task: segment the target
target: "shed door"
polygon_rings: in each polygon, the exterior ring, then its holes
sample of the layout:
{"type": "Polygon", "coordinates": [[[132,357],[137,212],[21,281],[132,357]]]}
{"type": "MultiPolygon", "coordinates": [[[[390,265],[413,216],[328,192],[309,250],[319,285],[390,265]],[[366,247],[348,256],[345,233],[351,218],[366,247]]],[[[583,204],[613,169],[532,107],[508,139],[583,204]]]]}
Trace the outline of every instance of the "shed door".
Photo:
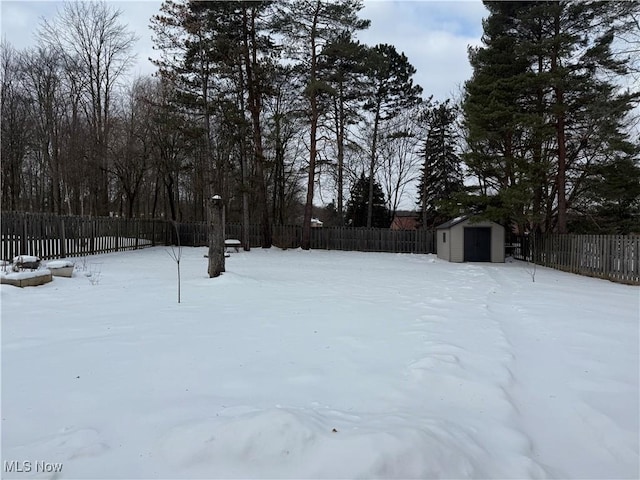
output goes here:
{"type": "Polygon", "coordinates": [[[464,262],[491,262],[491,227],[464,227],[464,262]]]}

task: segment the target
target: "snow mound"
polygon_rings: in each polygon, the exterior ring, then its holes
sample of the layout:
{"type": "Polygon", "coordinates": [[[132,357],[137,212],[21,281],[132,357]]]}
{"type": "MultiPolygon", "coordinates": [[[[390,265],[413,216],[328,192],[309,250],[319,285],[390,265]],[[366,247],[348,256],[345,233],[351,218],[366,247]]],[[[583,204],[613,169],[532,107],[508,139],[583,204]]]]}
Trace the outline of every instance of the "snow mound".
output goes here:
{"type": "Polygon", "coordinates": [[[47,268],[51,268],[55,269],[60,268],[73,267],[74,263],[68,260],[55,260],[53,261],[47,262],[47,268]]]}
{"type": "Polygon", "coordinates": [[[36,256],[26,255],[20,255],[13,258],[13,263],[24,263],[39,262],[40,258],[36,256]]]}
{"type": "Polygon", "coordinates": [[[22,452],[17,453],[24,455],[20,458],[54,458],[58,461],[69,461],[75,459],[97,457],[107,452],[110,448],[104,441],[100,432],[94,428],[86,428],[64,427],[57,433],[38,439],[34,443],[22,446],[22,452]]]}
{"type": "MultiPolygon", "coordinates": [[[[226,418],[222,412],[217,416],[179,425],[166,432],[158,443],[156,455],[165,459],[176,472],[188,473],[188,477],[270,478],[439,478],[443,476],[459,478],[479,478],[502,472],[505,476],[517,472],[523,477],[534,478],[545,477],[545,472],[524,454],[487,463],[486,450],[475,438],[473,430],[438,420],[424,421],[415,418],[416,426],[407,426],[406,421],[393,415],[380,415],[345,423],[349,416],[309,409],[274,408],[249,412],[226,418]]],[[[526,444],[516,432],[499,430],[495,432],[501,439],[526,444]]]]}
{"type": "Polygon", "coordinates": [[[50,270],[46,269],[40,269],[38,270],[29,271],[11,272],[0,272],[0,276],[12,280],[23,280],[41,277],[51,275],[50,270]]]}
{"type": "Polygon", "coordinates": [[[159,450],[169,463],[179,470],[208,465],[213,473],[221,462],[230,466],[250,463],[255,467],[267,468],[279,465],[288,457],[294,458],[302,455],[318,441],[317,429],[294,412],[278,409],[262,411],[254,411],[230,418],[216,417],[178,426],[167,432],[159,443],[159,450]]]}

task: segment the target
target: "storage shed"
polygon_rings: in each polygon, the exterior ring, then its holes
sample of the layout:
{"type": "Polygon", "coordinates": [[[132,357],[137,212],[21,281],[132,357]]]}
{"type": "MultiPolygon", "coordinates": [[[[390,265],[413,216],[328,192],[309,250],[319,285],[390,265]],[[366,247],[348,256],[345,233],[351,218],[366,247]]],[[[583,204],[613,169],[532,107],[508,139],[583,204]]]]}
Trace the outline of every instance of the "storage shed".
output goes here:
{"type": "Polygon", "coordinates": [[[462,216],[445,223],[437,227],[437,257],[452,262],[489,262],[500,263],[505,261],[505,234],[504,227],[494,222],[483,220],[478,221],[466,216],[462,216]]]}

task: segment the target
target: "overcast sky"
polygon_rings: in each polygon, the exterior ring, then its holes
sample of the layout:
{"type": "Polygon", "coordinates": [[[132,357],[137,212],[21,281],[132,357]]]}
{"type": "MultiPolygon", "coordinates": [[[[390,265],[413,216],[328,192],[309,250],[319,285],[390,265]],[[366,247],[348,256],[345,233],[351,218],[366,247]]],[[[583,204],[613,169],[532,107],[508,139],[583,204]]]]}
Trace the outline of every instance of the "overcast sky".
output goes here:
{"type": "MultiPolygon", "coordinates": [[[[359,39],[366,44],[388,43],[394,45],[398,51],[404,52],[417,70],[414,80],[423,87],[425,97],[433,94],[435,98],[441,100],[458,95],[463,82],[470,77],[471,71],[467,58],[467,46],[479,44],[482,32],[482,19],[487,13],[480,0],[416,1],[366,0],[360,17],[371,20],[371,28],[359,34],[359,39]]],[[[57,1],[1,0],[1,22],[2,38],[10,42],[15,48],[23,48],[34,44],[34,34],[42,17],[53,18],[61,2],[57,1]]],[[[158,11],[162,2],[156,0],[110,1],[108,2],[122,10],[122,21],[130,26],[140,38],[137,45],[138,63],[133,69],[132,74],[151,74],[155,69],[147,59],[154,54],[149,27],[149,18],[158,11]]]]}

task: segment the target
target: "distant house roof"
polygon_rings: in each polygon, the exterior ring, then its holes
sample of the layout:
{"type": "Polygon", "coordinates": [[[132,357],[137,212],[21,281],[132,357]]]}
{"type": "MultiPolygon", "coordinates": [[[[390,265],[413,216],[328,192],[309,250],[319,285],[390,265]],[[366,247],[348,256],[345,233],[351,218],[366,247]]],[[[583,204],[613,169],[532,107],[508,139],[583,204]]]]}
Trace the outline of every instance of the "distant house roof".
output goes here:
{"type": "Polygon", "coordinates": [[[413,230],[417,229],[418,225],[418,220],[416,212],[396,212],[396,213],[390,226],[390,230],[413,230]]]}
{"type": "Polygon", "coordinates": [[[455,218],[440,225],[435,228],[438,229],[447,229],[458,224],[463,222],[468,219],[469,219],[469,215],[464,215],[455,218]]]}

